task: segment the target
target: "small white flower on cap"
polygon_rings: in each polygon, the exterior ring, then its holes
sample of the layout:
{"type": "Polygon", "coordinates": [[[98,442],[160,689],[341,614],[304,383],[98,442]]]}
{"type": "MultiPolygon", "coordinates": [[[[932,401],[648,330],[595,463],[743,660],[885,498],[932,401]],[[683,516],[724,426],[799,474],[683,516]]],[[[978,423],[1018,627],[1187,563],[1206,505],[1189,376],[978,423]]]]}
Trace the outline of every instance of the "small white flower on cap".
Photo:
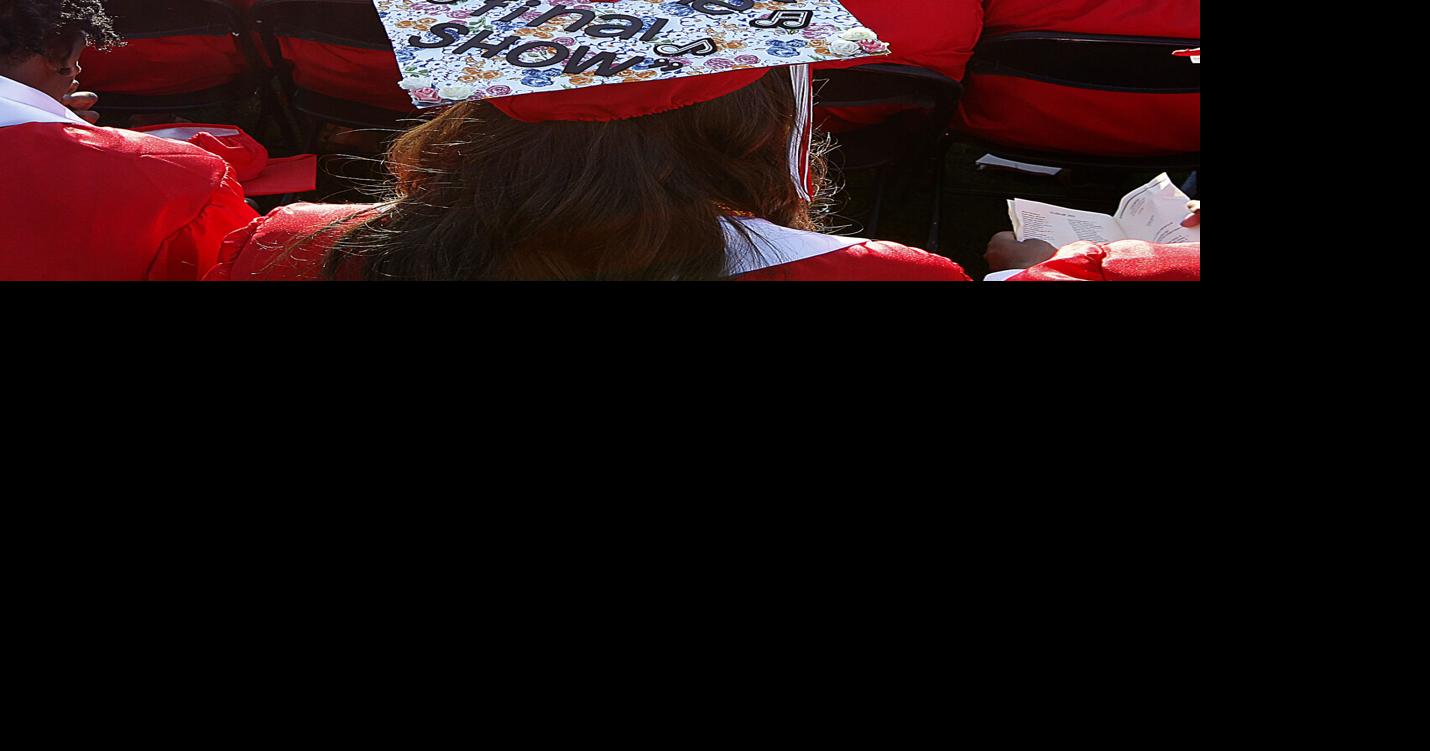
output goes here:
{"type": "Polygon", "coordinates": [[[870,29],[865,27],[860,27],[842,32],[839,37],[844,40],[853,42],[872,41],[878,40],[878,35],[870,29]]]}
{"type": "Polygon", "coordinates": [[[845,56],[852,56],[862,53],[862,48],[857,42],[844,40],[839,38],[832,38],[827,41],[830,52],[836,55],[845,56]]]}
{"type": "Polygon", "coordinates": [[[476,93],[476,87],[464,84],[449,84],[438,89],[438,95],[444,99],[456,101],[464,100],[472,96],[476,93]]]}
{"type": "Polygon", "coordinates": [[[434,84],[432,77],[405,77],[400,82],[400,87],[405,90],[410,91],[414,91],[422,89],[432,88],[434,84]]]}

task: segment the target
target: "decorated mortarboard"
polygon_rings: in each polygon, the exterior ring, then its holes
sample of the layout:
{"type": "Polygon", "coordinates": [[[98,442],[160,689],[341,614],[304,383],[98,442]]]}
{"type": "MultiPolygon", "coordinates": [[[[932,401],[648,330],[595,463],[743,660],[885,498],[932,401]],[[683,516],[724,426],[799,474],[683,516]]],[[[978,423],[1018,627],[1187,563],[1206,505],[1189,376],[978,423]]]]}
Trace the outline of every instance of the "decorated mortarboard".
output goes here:
{"type": "Polygon", "coordinates": [[[756,82],[773,68],[888,54],[888,47],[837,0],[599,0],[556,2],[545,0],[374,0],[394,47],[405,87],[420,109],[485,98],[511,117],[528,122],[555,120],[607,121],[643,116],[712,100],[756,82]]]}

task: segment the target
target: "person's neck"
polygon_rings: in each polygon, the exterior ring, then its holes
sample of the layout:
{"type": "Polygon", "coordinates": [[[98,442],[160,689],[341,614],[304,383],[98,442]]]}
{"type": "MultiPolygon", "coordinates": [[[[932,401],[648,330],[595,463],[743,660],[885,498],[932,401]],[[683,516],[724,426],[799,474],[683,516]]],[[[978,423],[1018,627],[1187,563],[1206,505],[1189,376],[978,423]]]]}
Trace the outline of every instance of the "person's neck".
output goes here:
{"type": "Polygon", "coordinates": [[[39,91],[44,91],[44,82],[43,73],[47,66],[41,58],[33,57],[17,64],[0,65],[0,76],[39,91]]]}

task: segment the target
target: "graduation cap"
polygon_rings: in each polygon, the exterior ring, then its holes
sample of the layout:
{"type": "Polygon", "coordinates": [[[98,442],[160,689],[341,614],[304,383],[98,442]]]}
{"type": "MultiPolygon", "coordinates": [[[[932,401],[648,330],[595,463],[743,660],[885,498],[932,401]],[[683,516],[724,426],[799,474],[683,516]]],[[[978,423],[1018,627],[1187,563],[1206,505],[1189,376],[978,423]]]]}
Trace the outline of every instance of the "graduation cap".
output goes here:
{"type": "Polygon", "coordinates": [[[476,99],[487,100],[511,118],[526,122],[622,120],[665,112],[717,99],[755,83],[776,67],[789,67],[801,112],[790,152],[804,193],[813,101],[809,63],[888,55],[888,47],[837,0],[566,0],[374,0],[394,47],[406,90],[420,109],[476,99]]]}

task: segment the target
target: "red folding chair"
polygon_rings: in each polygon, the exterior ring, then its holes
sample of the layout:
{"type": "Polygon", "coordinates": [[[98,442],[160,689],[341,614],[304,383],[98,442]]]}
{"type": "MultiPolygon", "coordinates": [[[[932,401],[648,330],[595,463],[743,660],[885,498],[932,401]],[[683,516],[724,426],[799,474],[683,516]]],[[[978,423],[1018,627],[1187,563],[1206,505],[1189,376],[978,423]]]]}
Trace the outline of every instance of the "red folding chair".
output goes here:
{"type": "Polygon", "coordinates": [[[82,85],[102,94],[96,109],[103,114],[186,113],[216,107],[237,105],[250,99],[260,82],[262,66],[245,35],[240,0],[106,0],[107,7],[127,45],[105,52],[90,52],[83,59],[82,85]]]}
{"type": "Polygon", "coordinates": [[[351,127],[398,131],[410,126],[419,116],[407,93],[398,86],[402,77],[388,37],[371,0],[256,0],[250,15],[281,83],[295,111],[304,117],[303,130],[306,151],[316,150],[322,124],[333,123],[351,127]]]}

